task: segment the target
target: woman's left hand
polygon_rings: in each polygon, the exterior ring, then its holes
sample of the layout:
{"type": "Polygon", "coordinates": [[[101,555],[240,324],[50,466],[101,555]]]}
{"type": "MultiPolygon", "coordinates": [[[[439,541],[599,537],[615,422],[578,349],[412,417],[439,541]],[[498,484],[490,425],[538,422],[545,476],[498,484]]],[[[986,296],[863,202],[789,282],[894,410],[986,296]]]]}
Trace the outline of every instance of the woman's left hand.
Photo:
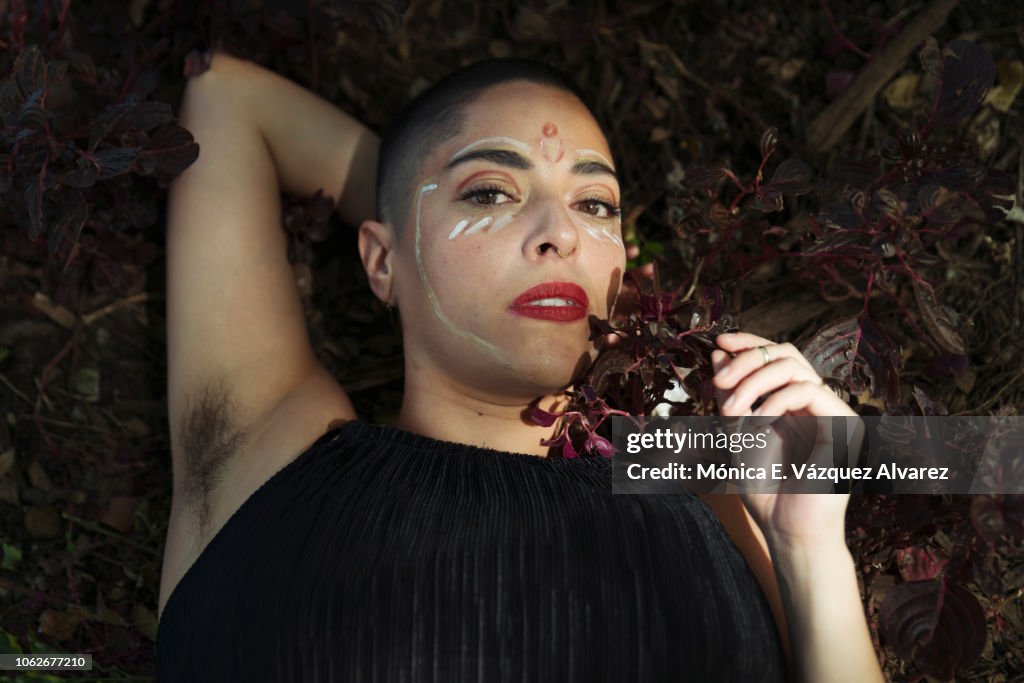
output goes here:
{"type": "MultiPolygon", "coordinates": [[[[711,354],[721,415],[727,417],[754,416],[855,416],[854,412],[828,388],[801,353],[791,343],[779,344],[749,333],[720,334],[715,340],[720,348],[711,354]],[[763,397],[763,402],[756,411],[752,411],[753,404],[763,397]]],[[[741,493],[744,504],[770,543],[805,546],[844,539],[845,512],[849,495],[833,493],[815,494],[784,492],[797,486],[792,482],[783,482],[774,493],[741,493]]],[[[829,435],[823,437],[818,429],[816,449],[831,460],[832,446],[829,435]]],[[[776,429],[769,438],[779,441],[784,439],[776,429]]]]}

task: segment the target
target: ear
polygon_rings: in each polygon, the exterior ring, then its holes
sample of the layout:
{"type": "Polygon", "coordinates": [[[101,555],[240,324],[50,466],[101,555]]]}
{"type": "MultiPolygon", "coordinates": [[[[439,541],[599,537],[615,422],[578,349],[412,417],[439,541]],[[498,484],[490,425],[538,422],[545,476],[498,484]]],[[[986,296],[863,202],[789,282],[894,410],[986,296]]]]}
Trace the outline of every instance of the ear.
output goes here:
{"type": "Polygon", "coordinates": [[[388,224],[366,219],[361,225],[358,234],[358,250],[372,290],[381,301],[387,304],[393,304],[393,281],[394,269],[393,265],[394,251],[397,241],[393,228],[388,224]]]}

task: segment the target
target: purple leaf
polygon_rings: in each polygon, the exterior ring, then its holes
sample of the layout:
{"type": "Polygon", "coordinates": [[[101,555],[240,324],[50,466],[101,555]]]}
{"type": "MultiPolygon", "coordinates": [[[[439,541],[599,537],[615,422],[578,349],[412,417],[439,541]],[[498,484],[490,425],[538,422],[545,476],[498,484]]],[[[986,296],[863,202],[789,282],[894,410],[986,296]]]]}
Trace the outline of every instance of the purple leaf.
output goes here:
{"type": "Polygon", "coordinates": [[[612,443],[603,437],[591,431],[586,442],[585,449],[589,452],[598,454],[604,457],[612,457],[615,453],[615,448],[612,443]]]}
{"type": "Polygon", "coordinates": [[[939,86],[932,116],[925,127],[926,131],[950,126],[960,122],[972,113],[981,105],[994,82],[996,74],[995,64],[990,54],[975,43],[960,39],[949,42],[943,51],[940,86],[939,86]]]}
{"type": "Polygon", "coordinates": [[[879,625],[885,639],[900,658],[910,661],[922,672],[942,680],[952,680],[956,671],[965,670],[976,662],[984,649],[987,634],[984,611],[976,598],[962,586],[943,580],[902,583],[890,589],[879,608],[879,625]]]}
{"type": "Polygon", "coordinates": [[[45,227],[45,220],[43,212],[43,190],[41,181],[34,179],[26,188],[24,195],[25,200],[30,222],[29,229],[29,239],[34,240],[42,233],[45,227]]]}
{"type": "Polygon", "coordinates": [[[48,245],[50,253],[54,253],[59,249],[60,243],[64,237],[70,235],[72,245],[78,242],[82,228],[89,216],[88,208],[79,191],[73,191],[68,193],[66,197],[59,205],[59,216],[51,230],[50,240],[48,245]]]}
{"type": "Polygon", "coordinates": [[[149,146],[139,154],[139,160],[151,160],[154,164],[156,169],[166,174],[174,176],[181,172],[195,161],[199,154],[199,146],[188,131],[178,125],[171,125],[159,129],[153,136],[149,146]]]}
{"type": "Polygon", "coordinates": [[[31,128],[37,130],[44,130],[47,118],[47,114],[41,104],[41,100],[44,91],[40,88],[32,92],[24,102],[19,110],[18,119],[18,125],[27,128],[31,128]]]}
{"type": "Polygon", "coordinates": [[[833,100],[839,96],[852,82],[855,77],[855,72],[848,70],[830,70],[826,75],[826,99],[833,100]]]}
{"type": "Polygon", "coordinates": [[[129,171],[134,163],[139,153],[138,148],[112,148],[95,153],[92,158],[99,167],[97,179],[102,180],[117,176],[129,171]]]}
{"type": "Polygon", "coordinates": [[[37,46],[31,45],[20,53],[16,60],[12,71],[15,77],[17,85],[23,98],[38,89],[42,89],[45,97],[45,78],[46,70],[44,57],[37,46]]]}
{"type": "Polygon", "coordinates": [[[135,105],[131,103],[122,103],[113,105],[107,108],[95,119],[91,125],[90,135],[88,147],[88,151],[94,151],[99,144],[106,138],[108,134],[114,127],[132,108],[135,105]]]}
{"type": "Polygon", "coordinates": [[[116,126],[115,130],[119,132],[125,132],[148,131],[154,128],[172,123],[174,118],[170,105],[163,102],[141,102],[125,115],[116,126]]]}
{"type": "Polygon", "coordinates": [[[550,427],[562,416],[542,409],[537,405],[535,404],[530,407],[528,415],[530,420],[535,424],[545,427],[550,427]]]}
{"type": "Polygon", "coordinates": [[[63,184],[73,187],[82,189],[90,187],[94,185],[98,174],[98,170],[94,164],[83,156],[78,159],[78,168],[68,172],[63,175],[60,180],[63,184]]]}
{"type": "Polygon", "coordinates": [[[896,553],[897,566],[904,581],[923,581],[933,579],[946,567],[948,560],[929,548],[917,547],[899,548],[896,553]]]}
{"type": "Polygon", "coordinates": [[[785,194],[794,195],[801,195],[810,192],[813,188],[812,178],[813,174],[809,165],[799,159],[786,159],[777,166],[767,186],[761,188],[770,187],[785,194]]]}
{"type": "Polygon", "coordinates": [[[889,401],[895,401],[898,395],[897,348],[866,315],[837,321],[820,330],[803,349],[803,353],[817,373],[822,377],[835,379],[845,383],[853,394],[858,395],[867,390],[874,396],[886,396],[889,401]]]}

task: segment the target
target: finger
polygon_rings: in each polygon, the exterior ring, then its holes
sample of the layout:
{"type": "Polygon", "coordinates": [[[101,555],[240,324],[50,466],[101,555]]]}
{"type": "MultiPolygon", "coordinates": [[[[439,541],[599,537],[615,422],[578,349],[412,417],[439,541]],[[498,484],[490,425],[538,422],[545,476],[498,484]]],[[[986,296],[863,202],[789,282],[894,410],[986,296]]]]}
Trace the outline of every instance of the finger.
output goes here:
{"type": "Polygon", "coordinates": [[[827,387],[815,382],[795,382],[772,394],[753,414],[760,416],[764,415],[777,416],[788,414],[807,414],[817,416],[850,416],[855,414],[846,403],[842,401],[827,387]]]}
{"type": "Polygon", "coordinates": [[[733,357],[727,366],[723,368],[716,378],[716,386],[723,388],[731,388],[744,377],[754,371],[768,364],[784,359],[791,359],[803,366],[810,373],[817,374],[805,357],[791,343],[767,344],[735,351],[733,357]]]}
{"type": "Polygon", "coordinates": [[[790,344],[763,346],[741,352],[730,359],[728,363],[718,370],[714,379],[715,386],[724,389],[731,389],[735,387],[748,376],[765,367],[782,363],[788,367],[794,364],[801,369],[800,375],[794,375],[795,378],[820,381],[817,374],[803,356],[798,353],[790,344]]]}
{"type": "Polygon", "coordinates": [[[715,338],[716,343],[723,349],[729,352],[737,352],[763,345],[770,345],[775,343],[775,342],[756,335],[744,332],[722,333],[715,338]]]}
{"type": "Polygon", "coordinates": [[[774,392],[794,383],[808,383],[820,386],[821,380],[815,373],[793,358],[784,358],[765,365],[741,378],[737,375],[729,374],[721,381],[716,376],[716,382],[722,389],[733,389],[732,395],[722,406],[722,414],[740,415],[745,414],[759,397],[774,392]]]}
{"type": "Polygon", "coordinates": [[[799,350],[792,344],[787,342],[778,344],[772,341],[756,335],[740,332],[735,333],[725,333],[717,336],[715,340],[719,347],[734,354],[749,350],[767,346],[773,359],[787,356],[791,356],[806,362],[810,369],[810,364],[799,350]]]}

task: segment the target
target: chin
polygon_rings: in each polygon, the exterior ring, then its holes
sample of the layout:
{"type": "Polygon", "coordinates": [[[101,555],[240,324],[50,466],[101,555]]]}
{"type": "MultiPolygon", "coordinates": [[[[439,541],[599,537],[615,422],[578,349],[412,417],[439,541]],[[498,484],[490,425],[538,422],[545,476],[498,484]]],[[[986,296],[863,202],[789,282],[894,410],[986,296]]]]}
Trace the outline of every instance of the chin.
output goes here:
{"type": "Polygon", "coordinates": [[[559,392],[565,389],[590,360],[590,354],[588,348],[574,349],[563,347],[557,349],[530,353],[528,347],[513,359],[513,368],[504,370],[513,383],[522,387],[520,392],[533,398],[559,392]]]}

